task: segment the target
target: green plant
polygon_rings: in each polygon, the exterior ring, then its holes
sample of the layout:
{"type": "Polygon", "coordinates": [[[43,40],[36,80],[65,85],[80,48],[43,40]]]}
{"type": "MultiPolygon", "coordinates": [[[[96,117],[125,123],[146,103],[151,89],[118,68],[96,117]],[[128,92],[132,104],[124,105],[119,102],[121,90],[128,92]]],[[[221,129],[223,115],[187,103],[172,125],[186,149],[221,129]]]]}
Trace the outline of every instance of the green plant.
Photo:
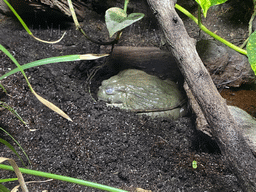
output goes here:
{"type": "MultiPolygon", "coordinates": [[[[114,41],[106,43],[100,43],[101,44],[116,44],[121,35],[121,30],[125,28],[144,17],[144,14],[140,13],[133,13],[127,16],[126,11],[127,13],[127,6],[130,0],[125,0],[124,9],[118,8],[110,8],[106,13],[106,24],[111,37],[114,33],[118,32],[116,39],[114,41]]],[[[38,100],[51,109],[56,112],[60,115],[69,120],[72,121],[70,117],[57,107],[37,94],[33,89],[28,80],[21,66],[11,54],[0,44],[0,50],[4,52],[16,65],[18,68],[11,72],[1,77],[0,76],[0,80],[15,72],[20,71],[23,75],[31,91],[36,97],[38,100]]],[[[46,59],[44,64],[48,64],[52,62],[56,62],[53,60],[56,59],[60,62],[66,61],[85,60],[97,59],[101,57],[107,56],[107,54],[99,55],[87,54],[86,56],[76,55],[63,57],[52,58],[46,59]]],[[[25,23],[18,14],[8,2],[9,1],[5,0],[4,1],[12,11],[20,22],[24,28],[28,33],[30,35],[37,40],[46,43],[57,43],[63,38],[65,34],[58,40],[53,42],[44,41],[39,39],[34,36],[25,23]]],[[[68,0],[68,2],[73,19],[76,26],[85,36],[87,38],[93,42],[99,43],[88,37],[82,29],[78,22],[71,0],[68,0]]],[[[29,68],[35,66],[41,65],[39,61],[36,65],[34,62],[31,66],[31,63],[25,65],[23,69],[29,68]]]]}
{"type": "MultiPolygon", "coordinates": [[[[27,78],[23,69],[19,63],[17,61],[10,53],[7,49],[5,49],[0,43],[0,50],[4,52],[15,64],[18,67],[13,71],[17,72],[20,71],[23,75],[31,91],[36,97],[37,99],[49,108],[51,109],[63,117],[70,121],[72,121],[72,119],[56,106],[50,102],[46,100],[37,94],[33,89],[27,78]]],[[[84,55],[75,55],[63,56],[52,58],[44,59],[43,62],[38,61],[34,63],[28,63],[31,65],[27,65],[26,64],[27,68],[23,68],[26,69],[31,67],[45,64],[49,64],[51,62],[55,62],[53,63],[59,62],[70,61],[85,60],[89,60],[96,59],[107,56],[107,54],[98,55],[94,54],[88,54],[84,55]]],[[[20,22],[24,28],[28,33],[30,35],[37,40],[38,40],[45,43],[56,43],[58,42],[64,37],[65,33],[63,35],[59,40],[51,42],[42,40],[34,36],[20,16],[18,14],[8,2],[9,1],[5,0],[4,1],[12,11],[20,22]]],[[[10,75],[14,73],[15,72],[11,72],[1,77],[0,78],[1,79],[10,75]]],[[[2,85],[1,86],[3,89],[2,85]]]]}
{"type": "Polygon", "coordinates": [[[254,11],[251,18],[249,22],[249,35],[248,42],[246,46],[246,47],[248,54],[248,58],[252,68],[256,76],[256,53],[255,55],[256,51],[256,31],[252,33],[252,22],[254,19],[256,15],[256,0],[253,0],[254,7],[254,11]]]}
{"type": "MultiPolygon", "coordinates": [[[[24,166],[26,165],[18,153],[15,149],[10,143],[5,140],[1,138],[0,139],[0,143],[4,144],[6,146],[19,158],[23,165],[24,166]]],[[[4,102],[0,101],[0,107],[4,108],[8,110],[12,113],[24,124],[26,124],[17,112],[7,104],[4,102]]],[[[9,192],[9,190],[3,185],[1,183],[13,181],[18,180],[18,178],[10,178],[6,179],[0,179],[0,192],[9,192]]],[[[7,131],[0,127],[0,130],[7,134],[19,147],[21,149],[23,153],[26,157],[30,165],[31,163],[27,155],[24,150],[21,146],[7,131]]],[[[3,86],[1,84],[1,87],[6,94],[7,92],[3,86]]],[[[2,158],[3,159],[4,158],[0,157],[0,162],[2,158]]],[[[17,166],[15,169],[17,170],[17,166]]],[[[13,165],[15,166],[14,163],[13,165]]]]}
{"type": "MultiPolygon", "coordinates": [[[[15,58],[11,54],[7,49],[0,44],[0,50],[4,52],[15,64],[17,68],[1,76],[0,79],[1,80],[17,72],[21,72],[25,79],[31,91],[36,97],[39,101],[65,118],[72,121],[70,117],[65,114],[64,112],[54,105],[37,94],[33,89],[24,71],[24,70],[29,68],[46,64],[61,62],[73,61],[82,60],[88,60],[97,59],[103,57],[108,56],[108,54],[97,54],[75,55],[71,55],[56,57],[48,58],[40,60],[25,64],[21,66],[15,58]]],[[[73,19],[77,27],[84,35],[88,39],[95,43],[104,44],[113,44],[117,43],[121,35],[123,29],[128,26],[144,17],[144,14],[139,13],[135,13],[128,15],[126,13],[129,0],[125,0],[124,9],[116,8],[112,8],[106,12],[106,24],[111,36],[115,33],[117,33],[116,39],[110,42],[103,43],[94,40],[88,37],[84,32],[77,21],[76,17],[71,0],[68,0],[73,19]]],[[[28,174],[41,176],[79,184],[104,190],[108,191],[117,192],[126,192],[123,190],[99,184],[68,177],[52,174],[20,168],[18,168],[15,162],[11,159],[0,157],[0,163],[6,160],[8,160],[12,167],[6,165],[0,164],[0,169],[14,170],[17,176],[23,191],[28,191],[23,178],[21,172],[28,174]]],[[[8,2],[7,0],[3,0],[13,12],[24,28],[33,38],[44,43],[57,43],[64,37],[65,33],[63,35],[59,40],[51,42],[42,40],[34,36],[27,26],[21,18],[8,2]]],[[[4,144],[11,149],[14,153],[18,155],[14,148],[6,141],[0,138],[0,142],[4,144]]],[[[7,179],[0,179],[0,183],[7,182],[17,180],[16,178],[11,178],[7,179]]],[[[0,191],[10,191],[1,184],[0,184],[0,191]]],[[[7,108],[12,111],[14,111],[3,103],[0,103],[3,107],[7,108]]],[[[4,87],[0,84],[1,88],[5,91],[4,87]]],[[[19,144],[14,140],[19,146],[19,144]]],[[[25,151],[21,148],[23,152],[25,151]]],[[[19,118],[19,116],[15,115],[19,118]]]]}
{"type": "MultiPolygon", "coordinates": [[[[36,97],[37,99],[49,108],[51,109],[63,117],[70,121],[72,121],[73,120],[60,109],[56,106],[50,102],[46,100],[37,94],[33,89],[27,78],[23,69],[16,59],[11,55],[11,53],[0,44],[0,50],[4,52],[15,64],[17,67],[17,69],[15,70],[21,71],[31,91],[36,97]]],[[[67,60],[71,61],[84,60],[88,60],[97,59],[101,57],[107,56],[107,54],[97,55],[91,54],[87,54],[85,55],[79,55],[63,56],[55,58],[50,58],[46,59],[42,62],[36,62],[34,64],[36,63],[36,66],[44,64],[49,64],[49,62],[54,62],[57,60],[58,62],[67,60]]],[[[0,79],[3,79],[5,77],[7,77],[7,75],[0,77],[0,79]]],[[[25,65],[28,66],[30,65],[25,65]]]]}
{"type": "Polygon", "coordinates": [[[193,169],[197,169],[197,162],[198,161],[194,160],[192,162],[192,167],[193,169]]]}
{"type": "MultiPolygon", "coordinates": [[[[19,158],[23,165],[24,166],[26,165],[18,153],[15,149],[10,143],[5,140],[1,138],[0,139],[0,143],[4,144],[6,146],[19,158]]],[[[8,110],[12,113],[24,124],[26,124],[17,112],[12,108],[4,102],[0,101],[0,106],[8,110]]],[[[3,185],[1,183],[13,181],[18,180],[17,178],[10,178],[6,179],[0,179],[0,192],[9,192],[9,190],[3,185]]],[[[0,127],[0,130],[7,134],[18,146],[20,148],[27,159],[29,163],[30,164],[31,164],[30,160],[27,155],[23,148],[21,146],[7,131],[0,127]]],[[[6,93],[7,93],[3,86],[1,84],[1,86],[6,93]]],[[[3,157],[0,157],[0,161],[2,158],[3,157]]]]}
{"type": "Polygon", "coordinates": [[[8,110],[14,115],[24,124],[26,124],[20,116],[14,109],[4,102],[0,101],[0,107],[4,108],[8,110]]]}
{"type": "MultiPolygon", "coordinates": [[[[4,186],[5,185],[0,184],[0,192],[9,192],[11,191],[4,186]]],[[[5,182],[7,181],[2,181],[5,182]]],[[[17,180],[17,179],[16,178],[16,180],[17,180]]],[[[8,179],[8,181],[9,181],[9,180],[8,179]]]]}
{"type": "Polygon", "coordinates": [[[129,15],[127,15],[127,8],[129,1],[130,0],[125,0],[124,3],[124,8],[122,9],[117,7],[113,7],[108,9],[105,14],[105,22],[111,38],[115,33],[117,33],[116,37],[113,41],[107,42],[100,42],[95,40],[91,38],[84,32],[79,23],[76,16],[71,0],[68,0],[68,2],[72,16],[74,22],[77,30],[81,31],[82,34],[89,40],[95,43],[105,45],[111,44],[113,45],[117,43],[121,36],[122,30],[127,27],[138,21],[144,17],[144,13],[133,13],[129,15]]]}
{"type": "MultiPolygon", "coordinates": [[[[25,165],[25,164],[22,159],[14,148],[10,143],[5,140],[1,138],[0,139],[0,143],[4,144],[5,145],[15,153],[22,163],[24,167],[25,165]]],[[[0,131],[1,130],[7,134],[19,147],[22,151],[23,153],[26,157],[30,165],[31,163],[27,155],[24,150],[18,142],[10,135],[7,131],[0,127],[0,131]]]]}
{"type": "Polygon", "coordinates": [[[207,16],[207,12],[209,8],[215,5],[221,4],[226,2],[228,0],[195,0],[198,4],[198,19],[194,16],[188,11],[176,3],[175,8],[177,9],[193,20],[199,27],[200,29],[208,34],[217,40],[228,46],[238,52],[245,55],[249,57],[249,62],[255,74],[256,74],[256,58],[255,60],[256,54],[256,35],[252,31],[252,22],[256,15],[256,0],[253,0],[254,6],[254,13],[253,13],[249,23],[249,37],[242,46],[240,47],[237,46],[227,41],[209,30],[202,24],[201,19],[201,10],[203,10],[203,14],[205,18],[207,16]],[[243,47],[247,42],[246,50],[242,49],[241,47],[243,47]]]}
{"type": "MultiPolygon", "coordinates": [[[[124,8],[122,9],[117,7],[113,7],[108,9],[105,14],[105,21],[109,34],[110,38],[111,37],[116,33],[116,38],[113,40],[109,42],[100,42],[89,37],[83,30],[79,23],[73,7],[72,2],[71,0],[68,0],[68,2],[72,17],[75,24],[77,30],[78,30],[89,40],[94,43],[104,45],[112,45],[112,50],[110,51],[113,51],[114,45],[117,44],[122,34],[122,30],[127,27],[138,21],[144,17],[144,13],[133,13],[129,15],[127,15],[127,8],[129,1],[130,0],[125,0],[124,3],[124,8]]],[[[97,72],[100,68],[102,68],[105,64],[102,65],[94,69],[87,79],[89,83],[87,84],[89,85],[93,77],[97,72]]],[[[90,88],[88,85],[88,89],[88,90],[90,94],[90,88]]],[[[91,99],[95,100],[93,97],[91,99]]]]}
{"type": "Polygon", "coordinates": [[[226,2],[228,0],[194,0],[199,4],[198,11],[198,18],[197,18],[184,8],[177,4],[175,6],[176,10],[177,9],[194,21],[200,28],[200,29],[208,34],[217,40],[228,46],[233,49],[242,54],[247,55],[247,51],[231,43],[217,35],[206,28],[201,22],[201,7],[204,11],[203,13],[206,18],[207,12],[207,10],[212,6],[226,2]]]}
{"type": "MultiPolygon", "coordinates": [[[[8,110],[19,119],[22,123],[26,125],[26,124],[20,116],[14,109],[4,102],[2,101],[0,101],[0,107],[1,107],[8,110]]],[[[15,149],[10,143],[5,140],[1,138],[0,139],[0,143],[1,143],[5,145],[19,158],[23,165],[24,167],[25,165],[25,164],[22,159],[19,155],[15,149]]],[[[30,165],[31,163],[27,155],[24,150],[21,146],[7,131],[0,127],[0,130],[7,134],[19,147],[21,149],[23,153],[26,157],[30,165]]],[[[7,92],[3,86],[1,84],[1,86],[5,93],[7,93],[7,92]]]]}
{"type": "Polygon", "coordinates": [[[3,0],[5,3],[10,9],[14,14],[22,25],[29,35],[30,35],[35,39],[42,42],[46,43],[50,43],[52,44],[60,42],[62,40],[66,33],[64,33],[60,39],[56,41],[49,42],[49,41],[42,40],[34,36],[33,34],[22,19],[15,10],[10,4],[7,0],[3,0]]]}
{"type": "MultiPolygon", "coordinates": [[[[106,11],[105,18],[107,28],[109,32],[110,37],[112,37],[115,33],[120,31],[134,23],[143,18],[144,14],[140,13],[133,13],[129,15],[126,14],[127,4],[124,9],[123,9],[116,7],[111,8],[106,11]]],[[[127,3],[128,5],[128,2],[127,3]]]]}
{"type": "MultiPolygon", "coordinates": [[[[127,191],[120,189],[100,184],[87,181],[86,181],[79,179],[68,177],[60,175],[53,174],[44,172],[27,169],[23,168],[19,168],[20,172],[26,174],[43,177],[46,178],[56,179],[57,180],[64,181],[77,184],[82,185],[99,189],[107,191],[116,192],[127,192],[127,191]]],[[[0,169],[4,169],[7,170],[12,171],[15,169],[11,166],[5,165],[4,164],[0,164],[0,169]]]]}

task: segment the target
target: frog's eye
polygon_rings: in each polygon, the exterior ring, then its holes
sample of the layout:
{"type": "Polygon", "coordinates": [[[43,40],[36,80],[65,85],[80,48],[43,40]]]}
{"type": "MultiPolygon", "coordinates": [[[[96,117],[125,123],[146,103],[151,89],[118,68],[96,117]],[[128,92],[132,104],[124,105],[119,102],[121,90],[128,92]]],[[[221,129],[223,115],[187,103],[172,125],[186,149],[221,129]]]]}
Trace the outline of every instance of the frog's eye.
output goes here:
{"type": "Polygon", "coordinates": [[[106,91],[106,94],[110,95],[114,94],[114,90],[115,92],[114,88],[106,88],[105,93],[106,91]]]}

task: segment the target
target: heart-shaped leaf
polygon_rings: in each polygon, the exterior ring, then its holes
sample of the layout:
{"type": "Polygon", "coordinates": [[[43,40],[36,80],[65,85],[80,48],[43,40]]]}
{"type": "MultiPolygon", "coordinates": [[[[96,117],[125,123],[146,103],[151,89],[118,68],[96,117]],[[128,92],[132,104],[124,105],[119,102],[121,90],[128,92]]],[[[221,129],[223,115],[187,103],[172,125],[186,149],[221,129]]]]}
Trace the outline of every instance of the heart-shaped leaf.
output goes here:
{"type": "Polygon", "coordinates": [[[253,69],[253,70],[256,76],[256,31],[254,32],[250,35],[250,36],[246,47],[248,59],[252,69],[253,69]]]}
{"type": "Polygon", "coordinates": [[[195,0],[201,7],[203,10],[204,17],[206,17],[208,9],[212,6],[224,3],[228,0],[195,0]]]}
{"type": "Polygon", "coordinates": [[[144,17],[144,14],[142,13],[133,13],[127,16],[127,15],[123,9],[116,7],[112,7],[106,11],[105,18],[106,25],[109,32],[110,37],[111,37],[117,32],[125,28],[144,17]]]}

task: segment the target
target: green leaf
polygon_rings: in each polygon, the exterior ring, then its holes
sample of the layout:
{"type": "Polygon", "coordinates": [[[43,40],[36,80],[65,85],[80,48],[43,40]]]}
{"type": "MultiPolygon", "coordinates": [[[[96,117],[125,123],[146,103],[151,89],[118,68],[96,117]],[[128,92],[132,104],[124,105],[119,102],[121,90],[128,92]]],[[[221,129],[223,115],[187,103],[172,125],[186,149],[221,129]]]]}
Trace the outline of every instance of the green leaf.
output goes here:
{"type": "Polygon", "coordinates": [[[228,0],[195,0],[201,7],[203,11],[204,17],[206,17],[208,9],[212,6],[224,3],[228,0]]]}
{"type": "MultiPolygon", "coordinates": [[[[8,110],[19,119],[22,123],[26,125],[26,124],[21,117],[14,109],[4,102],[0,101],[0,107],[2,107],[8,110]]],[[[1,126],[0,128],[1,130],[1,126]]]]}
{"type": "MultiPolygon", "coordinates": [[[[1,130],[7,134],[19,147],[21,149],[23,153],[26,157],[29,163],[30,165],[31,163],[29,159],[28,156],[25,152],[25,151],[17,141],[17,140],[12,137],[12,135],[10,135],[7,131],[0,127],[0,131],[1,130]]],[[[25,164],[21,158],[19,157],[21,156],[18,156],[24,166],[25,166],[25,164]]]]}
{"type": "Polygon", "coordinates": [[[197,167],[197,161],[193,160],[192,163],[193,170],[194,169],[198,168],[197,167]]]}
{"type": "MultiPolygon", "coordinates": [[[[32,175],[37,176],[63,181],[77,184],[95,188],[98,189],[100,189],[104,191],[115,192],[128,192],[128,191],[121,189],[108,186],[92,182],[74,178],[60,175],[49,173],[39,171],[31,170],[32,169],[19,168],[20,172],[24,174],[32,175]]],[[[5,165],[0,163],[0,171],[1,169],[13,171],[13,167],[11,166],[5,165]]]]}
{"type": "Polygon", "coordinates": [[[0,183],[9,182],[13,181],[17,181],[19,179],[17,178],[9,178],[5,179],[0,179],[0,183]]]}
{"type": "Polygon", "coordinates": [[[25,164],[21,158],[12,145],[5,140],[1,138],[0,139],[0,143],[3,143],[5,145],[14,152],[21,161],[23,164],[24,166],[25,164]]]}
{"type": "Polygon", "coordinates": [[[9,190],[4,186],[1,184],[0,185],[0,192],[10,192],[10,190],[9,190]]]}
{"type": "MultiPolygon", "coordinates": [[[[85,54],[83,55],[70,55],[54,57],[47,58],[35,61],[25,64],[21,66],[23,70],[26,69],[39,66],[42,65],[55,63],[62,62],[74,61],[85,60],[94,60],[103,57],[108,56],[108,54],[85,54]]],[[[16,68],[12,70],[1,76],[0,79],[1,80],[11,75],[20,71],[19,68],[16,68]]]]}
{"type": "Polygon", "coordinates": [[[143,18],[145,14],[141,13],[133,13],[127,16],[127,15],[123,9],[116,7],[112,7],[106,11],[105,18],[106,25],[109,32],[111,38],[116,32],[117,32],[129,26],[135,22],[143,18]]]}
{"type": "Polygon", "coordinates": [[[52,44],[57,43],[62,40],[66,33],[66,31],[59,40],[55,41],[48,41],[42,40],[34,36],[25,23],[15,10],[10,4],[7,0],[3,0],[5,3],[14,14],[20,22],[29,35],[30,35],[35,39],[42,42],[46,43],[50,43],[52,44]]]}
{"type": "Polygon", "coordinates": [[[256,31],[250,35],[246,48],[247,50],[247,54],[249,62],[253,71],[254,71],[254,72],[256,76],[256,31]]]}

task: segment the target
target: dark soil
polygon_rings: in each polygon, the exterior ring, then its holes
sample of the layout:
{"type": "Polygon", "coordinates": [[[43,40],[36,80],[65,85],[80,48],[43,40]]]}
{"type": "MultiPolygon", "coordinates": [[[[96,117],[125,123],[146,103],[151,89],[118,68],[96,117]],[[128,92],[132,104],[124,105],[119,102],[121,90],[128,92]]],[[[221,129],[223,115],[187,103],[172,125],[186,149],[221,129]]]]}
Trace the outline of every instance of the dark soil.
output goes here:
{"type": "MultiPolygon", "coordinates": [[[[0,126],[10,133],[20,144],[28,155],[32,163],[28,168],[82,179],[132,191],[138,187],[154,191],[221,191],[225,192],[234,191],[242,191],[236,177],[230,172],[216,143],[208,137],[195,129],[193,116],[181,118],[176,121],[161,118],[153,120],[147,117],[138,116],[134,113],[122,111],[116,108],[108,108],[104,102],[94,101],[92,98],[95,94],[102,80],[114,75],[116,71],[107,66],[98,71],[89,85],[87,80],[88,76],[96,66],[104,64],[106,58],[94,61],[84,61],[53,64],[27,69],[26,73],[35,91],[41,96],[57,105],[71,117],[73,122],[67,121],[40,103],[30,91],[22,75],[18,73],[5,79],[1,83],[7,90],[9,95],[1,92],[1,99],[16,110],[21,117],[26,121],[27,125],[23,124],[7,110],[0,111],[0,126]],[[192,160],[198,161],[198,169],[192,169],[192,160]],[[88,84],[92,91],[91,95],[88,90],[88,84]]],[[[15,19],[0,15],[0,43],[13,54],[21,65],[35,60],[62,55],[93,53],[100,53],[103,48],[88,41],[76,30],[72,22],[49,21],[40,23],[30,22],[29,26],[34,35],[45,40],[55,40],[60,37],[63,32],[67,31],[65,38],[56,45],[43,44],[31,38],[15,19]]],[[[217,30],[225,37],[229,37],[237,43],[246,39],[248,17],[243,17],[248,11],[245,3],[244,12],[241,12],[241,7],[236,7],[231,3],[218,6],[208,12],[208,25],[211,30],[217,30]],[[242,18],[236,24],[233,17],[236,12],[237,8],[242,18]],[[214,29],[215,24],[219,29],[214,29]]],[[[161,33],[148,9],[146,9],[147,18],[125,30],[119,45],[134,46],[160,46],[161,38],[161,33]]],[[[104,25],[104,17],[92,9],[88,9],[88,16],[82,24],[86,33],[98,39],[108,41],[108,34],[104,25]]],[[[30,191],[41,191],[46,189],[50,191],[99,191],[94,189],[55,180],[47,183],[39,184],[28,184],[30,191]]],[[[0,73],[3,74],[15,66],[6,55],[0,52],[0,73]]],[[[190,20],[184,20],[190,35],[195,38],[209,38],[205,35],[199,36],[199,30],[190,20]]],[[[12,158],[22,167],[21,161],[6,147],[1,145],[0,156],[12,158]]],[[[16,177],[12,172],[0,170],[0,178],[16,177]]],[[[0,131],[0,137],[8,141],[17,148],[11,139],[0,131]]],[[[24,175],[26,181],[35,180],[44,180],[41,178],[24,175]]],[[[4,185],[12,189],[18,182],[9,182],[4,185]]],[[[141,11],[139,5],[132,10],[136,12],[141,11]]],[[[191,5],[193,11],[197,10],[191,5]]]]}
{"type": "Polygon", "coordinates": [[[254,100],[254,99],[256,96],[256,91],[255,86],[249,85],[243,85],[243,86],[239,88],[225,89],[221,91],[221,94],[223,98],[227,99],[227,104],[230,105],[237,106],[242,109],[246,111],[251,115],[255,117],[256,117],[256,106],[254,100]]]}

